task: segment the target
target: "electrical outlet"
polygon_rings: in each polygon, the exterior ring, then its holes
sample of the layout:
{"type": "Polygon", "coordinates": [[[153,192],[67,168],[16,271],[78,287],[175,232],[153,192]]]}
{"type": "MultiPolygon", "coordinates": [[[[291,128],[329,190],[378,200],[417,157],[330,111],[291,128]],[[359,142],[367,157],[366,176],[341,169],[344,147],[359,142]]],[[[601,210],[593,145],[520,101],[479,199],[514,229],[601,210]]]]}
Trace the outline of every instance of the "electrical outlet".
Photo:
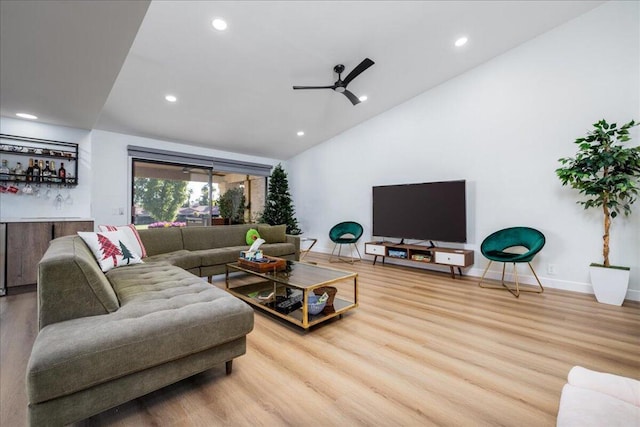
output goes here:
{"type": "Polygon", "coordinates": [[[548,274],[552,275],[556,275],[558,273],[558,269],[556,264],[548,264],[548,268],[547,270],[548,274]]]}
{"type": "Polygon", "coordinates": [[[124,215],[124,208],[120,207],[119,209],[118,207],[118,215],[124,215]]]}

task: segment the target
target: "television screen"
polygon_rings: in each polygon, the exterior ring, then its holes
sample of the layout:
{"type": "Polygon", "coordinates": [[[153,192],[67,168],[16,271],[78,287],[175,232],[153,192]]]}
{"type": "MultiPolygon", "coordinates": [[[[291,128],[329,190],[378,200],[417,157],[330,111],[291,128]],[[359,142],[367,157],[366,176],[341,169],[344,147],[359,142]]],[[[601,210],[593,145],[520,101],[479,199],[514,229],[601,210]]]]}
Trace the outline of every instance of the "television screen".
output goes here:
{"type": "Polygon", "coordinates": [[[373,235],[377,237],[441,241],[466,243],[466,186],[464,180],[455,181],[379,186],[373,187],[373,235]]]}

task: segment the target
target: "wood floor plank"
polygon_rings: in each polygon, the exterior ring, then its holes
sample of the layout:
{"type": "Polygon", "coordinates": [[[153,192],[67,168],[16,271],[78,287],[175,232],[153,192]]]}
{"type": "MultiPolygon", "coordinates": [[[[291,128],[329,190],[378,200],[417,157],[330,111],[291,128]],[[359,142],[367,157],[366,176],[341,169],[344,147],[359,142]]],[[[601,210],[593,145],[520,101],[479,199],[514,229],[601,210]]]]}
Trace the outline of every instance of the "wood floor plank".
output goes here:
{"type": "MultiPolygon", "coordinates": [[[[493,426],[500,425],[555,426],[560,394],[570,368],[576,365],[640,379],[640,303],[627,301],[622,308],[597,303],[591,295],[548,289],[542,294],[523,294],[517,299],[507,292],[478,288],[477,278],[463,277],[452,280],[448,272],[432,272],[400,266],[373,264],[367,261],[351,264],[328,264],[328,256],[311,252],[305,260],[359,274],[359,308],[306,332],[272,316],[257,311],[254,330],[247,338],[247,354],[235,360],[233,373],[227,376],[222,365],[78,423],[77,426],[293,426],[316,425],[493,426]]],[[[0,366],[0,425],[21,426],[27,425],[24,377],[27,361],[36,331],[36,294],[32,293],[0,298],[1,333],[0,366]]],[[[336,283],[339,297],[352,299],[352,283],[336,283]]],[[[219,277],[215,285],[224,288],[219,277]]]]}

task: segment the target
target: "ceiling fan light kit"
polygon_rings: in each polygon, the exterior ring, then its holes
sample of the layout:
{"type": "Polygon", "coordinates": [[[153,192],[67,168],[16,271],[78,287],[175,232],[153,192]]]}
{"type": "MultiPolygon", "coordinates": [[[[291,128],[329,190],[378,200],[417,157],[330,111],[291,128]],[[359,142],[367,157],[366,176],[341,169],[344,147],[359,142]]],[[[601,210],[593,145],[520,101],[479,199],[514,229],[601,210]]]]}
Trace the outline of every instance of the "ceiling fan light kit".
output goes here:
{"type": "Polygon", "coordinates": [[[336,92],[344,94],[351,102],[354,106],[358,104],[362,101],[355,95],[347,89],[348,84],[359,75],[375,63],[370,58],[366,58],[358,65],[342,80],[341,74],[344,72],[345,68],[344,64],[339,64],[334,67],[334,72],[338,74],[338,80],[333,85],[323,86],[293,86],[293,90],[320,89],[331,89],[336,92]]]}

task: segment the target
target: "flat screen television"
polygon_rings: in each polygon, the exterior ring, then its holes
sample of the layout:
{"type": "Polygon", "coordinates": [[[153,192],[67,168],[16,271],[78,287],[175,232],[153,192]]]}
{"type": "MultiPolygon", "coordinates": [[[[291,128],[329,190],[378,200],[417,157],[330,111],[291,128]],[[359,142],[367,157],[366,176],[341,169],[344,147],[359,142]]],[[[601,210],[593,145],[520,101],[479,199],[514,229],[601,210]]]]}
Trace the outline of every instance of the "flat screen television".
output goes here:
{"type": "Polygon", "coordinates": [[[373,186],[373,236],[384,238],[395,238],[465,243],[467,239],[466,232],[466,185],[464,180],[397,185],[373,186]]]}

